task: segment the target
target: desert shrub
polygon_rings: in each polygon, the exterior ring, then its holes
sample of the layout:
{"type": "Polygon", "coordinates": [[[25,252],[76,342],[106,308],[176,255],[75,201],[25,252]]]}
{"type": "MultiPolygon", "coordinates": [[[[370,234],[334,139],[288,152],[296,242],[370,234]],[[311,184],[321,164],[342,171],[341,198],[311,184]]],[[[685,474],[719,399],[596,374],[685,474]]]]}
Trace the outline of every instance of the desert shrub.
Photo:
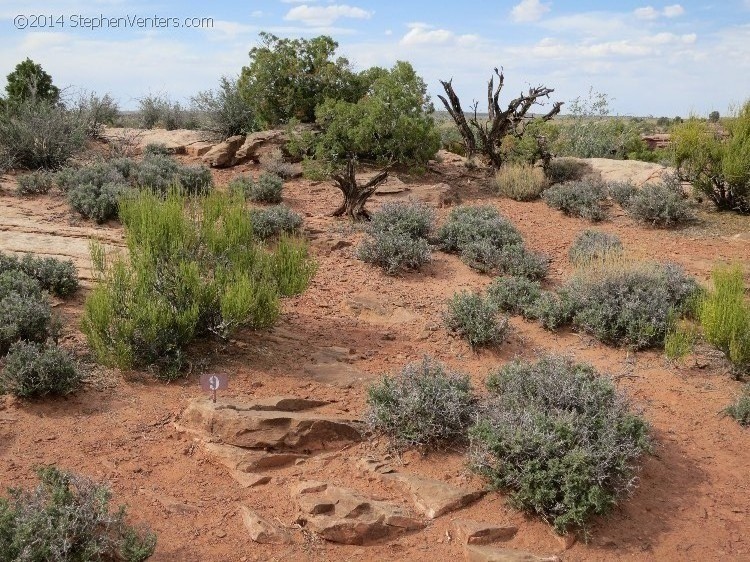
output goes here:
{"type": "Polygon", "coordinates": [[[53,177],[50,173],[42,171],[37,171],[19,177],[17,181],[17,192],[22,195],[34,195],[47,193],[54,185],[53,177]]]}
{"type": "Polygon", "coordinates": [[[298,231],[302,223],[302,217],[284,205],[278,205],[260,209],[252,209],[249,214],[254,234],[263,240],[284,233],[290,234],[298,231]]]}
{"type": "Polygon", "coordinates": [[[443,316],[443,321],[448,329],[459,334],[467,340],[471,346],[475,347],[499,343],[503,340],[508,328],[508,322],[506,318],[499,318],[497,309],[492,301],[478,293],[463,291],[456,294],[448,301],[446,310],[443,316]]]}
{"type": "Polygon", "coordinates": [[[585,162],[572,158],[562,158],[553,158],[544,170],[547,178],[550,184],[555,184],[582,180],[585,175],[591,171],[590,165],[585,162]]]}
{"type": "Polygon", "coordinates": [[[46,295],[23,296],[16,292],[11,292],[0,300],[0,355],[5,354],[12,344],[21,340],[40,342],[45,341],[49,334],[51,318],[51,309],[49,301],[46,295]]]}
{"type": "Polygon", "coordinates": [[[744,282],[741,267],[717,267],[712,273],[713,288],[704,297],[698,305],[698,318],[706,341],[724,353],[739,373],[750,370],[750,305],[746,301],[744,295],[744,282]]]}
{"type": "Polygon", "coordinates": [[[99,187],[93,184],[83,184],[69,189],[67,195],[69,203],[73,208],[85,217],[93,219],[99,224],[118,216],[118,200],[130,189],[127,185],[116,183],[107,183],[99,187]]]}
{"type": "Polygon", "coordinates": [[[686,319],[675,319],[668,328],[664,343],[665,354],[668,359],[673,360],[682,359],[694,351],[699,334],[697,326],[692,322],[686,319]]]}
{"type": "Polygon", "coordinates": [[[629,182],[609,182],[606,187],[607,194],[624,209],[628,207],[630,200],[639,190],[636,186],[629,182]]]}
{"type": "Polygon", "coordinates": [[[413,447],[424,449],[441,448],[466,441],[468,428],[474,420],[477,404],[477,399],[468,376],[451,371],[441,363],[426,357],[420,362],[413,362],[404,367],[400,373],[392,377],[386,376],[368,389],[368,409],[366,420],[373,431],[386,435],[398,449],[413,447]]]}
{"type": "Polygon", "coordinates": [[[35,490],[9,489],[7,498],[0,498],[0,558],[4,561],[90,561],[121,560],[125,562],[141,562],[152,556],[156,543],[156,536],[147,529],[138,529],[126,523],[126,508],[122,506],[114,512],[110,512],[111,492],[106,485],[95,483],[87,478],[64,472],[53,466],[38,468],[37,473],[41,483],[35,490]]]}
{"type": "Polygon", "coordinates": [[[560,210],[567,215],[584,218],[594,222],[601,221],[606,218],[606,211],[601,204],[606,196],[603,184],[597,181],[589,179],[556,185],[546,190],[542,195],[543,200],[551,207],[560,210]]]}
{"type": "Polygon", "coordinates": [[[690,204],[684,197],[681,191],[665,183],[649,184],[643,186],[628,199],[623,206],[627,213],[635,219],[653,226],[670,227],[692,221],[696,216],[690,204]]]}
{"type": "Polygon", "coordinates": [[[139,115],[141,122],[141,128],[150,129],[160,126],[168,130],[173,130],[183,128],[190,128],[190,118],[188,114],[182,107],[179,102],[172,101],[168,96],[160,94],[150,94],[138,100],[139,108],[139,115]]]}
{"type": "Polygon", "coordinates": [[[81,92],[77,99],[73,104],[73,108],[79,115],[85,124],[87,135],[93,138],[98,138],[101,134],[104,125],[114,126],[121,116],[118,103],[108,93],[101,96],[93,92],[81,92]]]}
{"type": "Polygon", "coordinates": [[[693,118],[675,127],[672,133],[672,147],[674,160],[680,178],[691,182],[696,193],[706,197],[722,210],[732,210],[744,213],[750,213],[750,168],[747,164],[750,160],[750,101],[746,101],[734,117],[725,123],[728,135],[724,138],[716,127],[702,120],[693,118]]]}
{"type": "Polygon", "coordinates": [[[373,235],[395,232],[404,234],[413,238],[427,238],[431,232],[434,224],[435,214],[431,207],[424,203],[417,201],[409,201],[407,202],[390,202],[383,204],[379,210],[372,215],[369,230],[373,235]]]}
{"type": "Polygon", "coordinates": [[[549,261],[546,256],[528,251],[520,244],[499,247],[493,244],[488,240],[477,240],[466,245],[460,254],[462,261],[471,267],[483,273],[490,273],[523,276],[532,279],[543,279],[548,271],[549,261]]]}
{"type": "Polygon", "coordinates": [[[56,345],[50,345],[20,341],[10,346],[8,353],[5,359],[5,366],[0,375],[0,393],[7,392],[22,398],[40,397],[48,395],[66,395],[78,389],[83,379],[74,361],[66,351],[56,345]]]}
{"type": "Polygon", "coordinates": [[[40,297],[42,294],[42,290],[38,281],[20,270],[14,269],[9,269],[0,273],[0,301],[12,293],[16,293],[23,297],[40,297]]]}
{"type": "Polygon", "coordinates": [[[740,424],[744,426],[750,426],[750,385],[748,385],[740,396],[731,404],[723,410],[723,413],[733,418],[740,424]]]}
{"type": "Polygon", "coordinates": [[[570,322],[574,312],[574,304],[568,296],[566,291],[561,290],[557,292],[543,291],[533,305],[527,311],[528,317],[537,319],[544,328],[553,331],[570,322]]]}
{"type": "Polygon", "coordinates": [[[623,251],[623,246],[621,240],[617,235],[591,229],[581,231],[574,241],[569,250],[569,261],[575,265],[584,264],[591,261],[600,261],[605,260],[622,255],[623,251]]]}
{"type": "Polygon", "coordinates": [[[585,527],[593,516],[606,514],[635,488],[641,456],[650,450],[649,427],[645,420],[632,411],[629,398],[615,387],[611,379],[599,375],[593,368],[562,357],[547,356],[534,363],[515,361],[490,374],[486,384],[494,396],[480,412],[478,421],[470,430],[470,463],[474,470],[488,479],[493,487],[510,491],[510,498],[518,508],[540,515],[560,533],[585,527]]]}
{"type": "Polygon", "coordinates": [[[515,314],[520,314],[526,317],[535,317],[536,304],[541,295],[541,290],[539,282],[531,280],[523,276],[510,276],[506,277],[498,277],[492,282],[487,291],[487,297],[499,311],[515,314]]]}
{"type": "Polygon", "coordinates": [[[363,261],[381,267],[389,275],[395,275],[404,270],[417,270],[430,261],[431,254],[428,242],[423,238],[417,238],[410,236],[406,233],[398,230],[394,230],[375,233],[364,240],[357,250],[357,257],[363,261]]]}
{"type": "Polygon", "coordinates": [[[266,249],[255,234],[253,221],[241,198],[216,192],[200,197],[189,198],[177,191],[171,191],[165,197],[146,191],[120,200],[120,215],[129,252],[127,261],[121,256],[109,261],[100,247],[95,246],[92,256],[99,277],[85,304],[82,323],[82,328],[98,361],[125,369],[155,365],[157,377],[168,378],[177,376],[184,357],[184,349],[193,339],[210,334],[227,335],[240,327],[261,328],[271,326],[279,314],[280,287],[304,289],[315,271],[310,259],[297,247],[280,253],[266,249]]]}
{"type": "Polygon", "coordinates": [[[213,178],[210,169],[204,165],[198,165],[194,166],[180,166],[177,171],[177,182],[185,194],[190,195],[200,195],[208,193],[213,188],[213,178]]]}
{"type": "Polygon", "coordinates": [[[5,166],[34,170],[59,168],[67,163],[69,159],[83,148],[87,134],[85,122],[76,114],[57,104],[41,101],[30,100],[0,108],[0,153],[7,162],[5,166]]]}
{"type": "Polygon", "coordinates": [[[163,143],[147,143],[143,149],[143,153],[144,157],[157,155],[164,156],[169,156],[171,153],[170,149],[163,143]]]}
{"type": "Polygon", "coordinates": [[[174,159],[168,156],[158,155],[152,155],[146,157],[140,162],[134,175],[134,182],[137,187],[145,189],[150,189],[156,193],[165,194],[176,186],[177,180],[177,176],[180,166],[174,159]]]}
{"type": "Polygon", "coordinates": [[[279,149],[274,149],[271,153],[261,156],[260,161],[260,167],[265,171],[286,180],[293,178],[296,172],[295,168],[293,164],[285,160],[283,152],[279,149]]]}
{"type": "Polygon", "coordinates": [[[8,105],[13,105],[30,101],[41,101],[53,104],[58,103],[60,96],[60,89],[52,83],[52,78],[41,66],[28,57],[23,61],[17,64],[12,72],[8,74],[5,89],[7,97],[3,102],[8,105]]]}
{"type": "Polygon", "coordinates": [[[0,274],[9,271],[20,271],[37,281],[41,288],[61,297],[71,296],[79,287],[76,267],[70,260],[64,261],[49,257],[36,257],[31,254],[26,254],[21,258],[0,252],[0,274]]]}
{"type": "Polygon", "coordinates": [[[249,133],[257,129],[254,110],[252,104],[243,99],[238,87],[237,78],[221,77],[218,90],[201,91],[191,99],[193,105],[204,118],[201,128],[216,134],[222,138],[228,138],[232,136],[249,133]]]}
{"type": "Polygon", "coordinates": [[[78,169],[72,168],[64,168],[58,172],[55,177],[56,182],[61,191],[66,192],[73,188],[90,184],[100,188],[106,184],[125,184],[132,173],[135,165],[130,159],[124,158],[107,161],[98,161],[78,169]]]}
{"type": "Polygon", "coordinates": [[[256,180],[249,184],[247,194],[247,198],[253,202],[262,203],[277,204],[282,202],[283,180],[275,174],[264,172],[256,180]]]}
{"type": "Polygon", "coordinates": [[[547,182],[543,169],[527,164],[513,163],[505,163],[498,171],[496,175],[497,190],[498,194],[518,201],[531,201],[538,198],[542,192],[547,186],[547,182]]]}
{"type": "Polygon", "coordinates": [[[517,245],[523,242],[521,235],[513,225],[494,208],[490,206],[461,206],[452,210],[446,222],[438,229],[437,240],[442,250],[449,252],[460,252],[471,243],[480,240],[488,240],[492,245],[500,248],[507,245],[517,245]]]}
{"type": "Polygon", "coordinates": [[[588,264],[586,268],[577,272],[564,286],[566,304],[570,307],[572,323],[577,328],[591,334],[604,343],[615,345],[623,345],[638,349],[663,345],[671,319],[688,309],[699,290],[697,282],[676,265],[668,264],[629,262],[625,260],[611,260],[606,262],[588,264]]]}

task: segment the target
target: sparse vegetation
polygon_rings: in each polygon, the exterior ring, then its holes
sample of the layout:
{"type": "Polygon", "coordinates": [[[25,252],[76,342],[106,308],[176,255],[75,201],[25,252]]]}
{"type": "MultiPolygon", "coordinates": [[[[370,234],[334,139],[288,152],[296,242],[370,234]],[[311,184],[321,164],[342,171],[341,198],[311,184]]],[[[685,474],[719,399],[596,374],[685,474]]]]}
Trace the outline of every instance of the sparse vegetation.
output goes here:
{"type": "Polygon", "coordinates": [[[576,265],[582,265],[592,261],[604,261],[619,257],[623,254],[623,246],[621,240],[617,235],[591,229],[588,229],[581,232],[576,238],[570,248],[569,255],[570,262],[576,265]]]}
{"type": "Polygon", "coordinates": [[[258,179],[250,184],[247,193],[247,198],[254,202],[261,203],[277,204],[282,202],[283,180],[278,175],[266,172],[260,175],[258,179]]]}
{"type": "Polygon", "coordinates": [[[507,318],[500,318],[495,304],[488,298],[479,293],[463,291],[456,294],[448,301],[446,310],[444,314],[444,322],[448,330],[458,333],[468,341],[472,348],[494,344],[502,342],[508,329],[508,323],[507,318]]]}
{"type": "Polygon", "coordinates": [[[621,186],[610,192],[613,196],[629,215],[640,222],[659,227],[671,227],[687,223],[694,220],[696,216],[691,206],[684,196],[680,183],[668,180],[654,184],[647,184],[638,189],[634,189],[628,194],[627,187],[621,186]]]}
{"type": "Polygon", "coordinates": [[[236,78],[222,77],[218,89],[200,92],[192,98],[192,104],[203,117],[202,128],[224,138],[252,132],[257,129],[254,107],[242,97],[236,78]]]}
{"type": "Polygon", "coordinates": [[[515,314],[519,314],[529,318],[535,317],[536,313],[535,307],[541,295],[540,283],[523,276],[497,277],[489,287],[487,293],[489,301],[500,311],[515,314]]]}
{"type": "Polygon", "coordinates": [[[269,207],[252,209],[249,214],[253,230],[253,234],[264,240],[283,233],[292,234],[298,231],[303,222],[301,216],[284,205],[277,205],[269,207]]]}
{"type": "Polygon", "coordinates": [[[9,489],[7,497],[0,500],[0,560],[7,562],[23,560],[36,561],[107,561],[142,562],[153,554],[157,538],[150,530],[133,527],[126,522],[126,511],[124,505],[114,512],[110,512],[111,493],[107,485],[95,483],[87,478],[62,471],[53,466],[37,469],[40,484],[35,490],[9,489]]]}
{"type": "Polygon", "coordinates": [[[744,281],[741,268],[735,265],[734,267],[717,267],[712,274],[713,287],[704,297],[698,306],[698,318],[706,341],[724,353],[738,373],[750,371],[750,305],[746,302],[744,294],[744,281]]]}
{"type": "Polygon", "coordinates": [[[750,426],[750,385],[747,385],[741,395],[731,404],[723,410],[723,413],[733,418],[741,425],[746,427],[750,426]]]}
{"type": "Polygon", "coordinates": [[[560,157],[551,159],[545,170],[546,176],[550,184],[555,184],[582,180],[586,174],[590,172],[591,168],[587,163],[571,158],[560,157]]]}
{"type": "Polygon", "coordinates": [[[37,171],[19,177],[17,181],[17,190],[20,195],[31,195],[44,194],[50,191],[53,186],[53,178],[50,173],[42,171],[37,171]]]}
{"type": "Polygon", "coordinates": [[[118,216],[118,200],[130,189],[127,185],[120,183],[108,183],[98,186],[92,183],[77,185],[68,190],[67,197],[71,206],[83,216],[94,220],[98,223],[102,223],[118,216]]]}
{"type": "Polygon", "coordinates": [[[590,179],[568,182],[551,187],[543,193],[542,198],[550,207],[560,210],[567,215],[584,218],[594,222],[602,221],[606,218],[607,214],[602,204],[606,196],[604,185],[600,182],[590,179]]]}
{"type": "Polygon", "coordinates": [[[378,212],[374,213],[368,226],[369,232],[374,235],[395,232],[401,233],[413,238],[428,238],[434,228],[435,214],[432,208],[426,204],[418,201],[409,201],[407,202],[391,202],[383,204],[378,212]]]}
{"type": "Polygon", "coordinates": [[[519,201],[531,201],[538,198],[547,186],[547,181],[543,169],[529,164],[510,163],[506,163],[497,171],[496,178],[498,194],[519,201]]]}
{"type": "Polygon", "coordinates": [[[10,393],[21,398],[35,398],[50,395],[59,396],[68,394],[78,389],[81,384],[82,377],[75,362],[66,351],[54,344],[45,344],[19,341],[11,345],[5,360],[5,365],[0,374],[0,393],[10,393]]]}
{"type": "Polygon", "coordinates": [[[314,266],[304,252],[294,251],[272,252],[262,247],[253,233],[253,221],[245,209],[241,198],[216,192],[193,199],[172,190],[165,198],[147,191],[121,200],[120,213],[129,252],[127,263],[121,256],[108,261],[101,247],[96,247],[92,256],[100,278],[85,303],[82,328],[97,358],[104,363],[126,369],[156,365],[158,376],[169,379],[176,376],[183,362],[185,346],[195,338],[211,334],[224,336],[241,326],[259,328],[271,326],[279,313],[280,287],[304,289],[314,272],[314,266]]]}
{"type": "Polygon", "coordinates": [[[398,375],[391,377],[385,376],[368,390],[368,410],[366,419],[373,430],[386,436],[397,449],[416,447],[426,450],[445,447],[465,442],[467,438],[467,429],[474,419],[478,401],[468,376],[454,372],[435,360],[426,357],[420,362],[413,362],[404,367],[398,375]]]}
{"type": "Polygon", "coordinates": [[[284,153],[279,149],[275,149],[271,153],[261,156],[260,161],[261,168],[266,172],[277,176],[285,180],[291,179],[295,174],[295,168],[293,164],[285,160],[284,153]]]}
{"type": "Polygon", "coordinates": [[[19,271],[36,280],[41,288],[59,297],[67,297],[75,293],[79,286],[76,268],[70,260],[64,261],[49,257],[37,257],[31,254],[24,254],[22,258],[0,252],[0,274],[10,271],[19,271]]]}
{"type": "Polygon", "coordinates": [[[606,514],[635,488],[641,456],[650,450],[649,427],[646,421],[633,411],[628,397],[616,388],[611,380],[598,374],[591,366],[575,363],[567,358],[547,356],[534,363],[515,361],[490,374],[487,385],[492,394],[489,404],[481,409],[477,423],[470,430],[470,460],[472,467],[498,489],[509,490],[514,504],[519,508],[543,516],[561,535],[586,526],[593,516],[606,514]]]}

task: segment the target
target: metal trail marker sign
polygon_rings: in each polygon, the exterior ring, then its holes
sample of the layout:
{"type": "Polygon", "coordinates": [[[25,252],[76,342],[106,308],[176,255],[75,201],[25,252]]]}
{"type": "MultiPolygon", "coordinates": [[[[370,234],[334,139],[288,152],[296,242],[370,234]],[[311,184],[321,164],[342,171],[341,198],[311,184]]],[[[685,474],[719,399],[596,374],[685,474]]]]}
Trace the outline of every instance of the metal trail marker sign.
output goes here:
{"type": "Polygon", "coordinates": [[[211,392],[214,404],[216,401],[216,394],[218,390],[225,390],[228,386],[228,376],[225,374],[206,373],[201,376],[200,382],[202,389],[207,392],[211,392]]]}

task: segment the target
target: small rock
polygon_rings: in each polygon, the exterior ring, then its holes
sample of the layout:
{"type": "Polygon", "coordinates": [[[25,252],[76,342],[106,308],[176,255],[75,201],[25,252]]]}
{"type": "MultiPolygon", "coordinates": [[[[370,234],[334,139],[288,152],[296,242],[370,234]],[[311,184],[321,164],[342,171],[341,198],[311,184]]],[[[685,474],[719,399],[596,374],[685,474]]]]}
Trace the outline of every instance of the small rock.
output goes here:
{"type": "Polygon", "coordinates": [[[289,544],[292,542],[290,533],[287,529],[280,528],[258,514],[243,504],[240,508],[243,522],[249,533],[252,540],[261,544],[289,544]]]}
{"type": "Polygon", "coordinates": [[[556,556],[544,557],[539,557],[530,553],[518,550],[475,545],[466,545],[465,550],[466,562],[560,562],[560,558],[556,556]]]}
{"type": "Polygon", "coordinates": [[[518,531],[517,527],[513,526],[504,526],[500,527],[485,523],[470,520],[460,519],[453,520],[453,526],[458,541],[464,544],[469,544],[484,545],[498,541],[506,541],[512,539],[518,531]]]}
{"type": "Polygon", "coordinates": [[[419,510],[429,519],[434,519],[452,511],[462,508],[477,500],[486,494],[486,490],[470,490],[456,487],[442,481],[413,474],[394,473],[382,475],[385,482],[394,482],[406,489],[411,495],[412,499],[419,510]]]}

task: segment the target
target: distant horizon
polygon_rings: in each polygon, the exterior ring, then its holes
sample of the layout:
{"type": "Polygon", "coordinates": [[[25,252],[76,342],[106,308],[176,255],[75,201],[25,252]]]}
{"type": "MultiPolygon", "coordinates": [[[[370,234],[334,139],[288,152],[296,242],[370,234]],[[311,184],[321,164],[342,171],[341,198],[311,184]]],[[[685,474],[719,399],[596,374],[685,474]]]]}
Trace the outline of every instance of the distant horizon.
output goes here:
{"type": "Polygon", "coordinates": [[[259,43],[260,30],[291,38],[329,35],[340,44],[338,54],[348,58],[356,70],[408,60],[425,80],[432,99],[439,111],[440,79],[451,79],[466,108],[474,98],[485,104],[486,86],[494,67],[504,66],[506,81],[501,106],[532,85],[543,85],[556,89],[549,102],[564,101],[563,115],[575,97],[586,98],[590,89],[608,95],[611,115],[642,117],[707,116],[712,110],[724,115],[750,98],[750,0],[731,0],[718,5],[692,1],[658,3],[623,1],[614,9],[586,0],[563,2],[536,0],[499,1],[489,8],[481,2],[464,2],[462,10],[420,1],[395,4],[362,0],[338,4],[331,0],[259,0],[249,3],[229,2],[207,6],[192,0],[179,3],[169,0],[150,4],[120,0],[47,0],[30,9],[25,2],[0,0],[0,89],[5,87],[5,76],[27,56],[44,67],[57,86],[113,95],[123,110],[137,110],[139,97],[160,93],[185,104],[200,91],[217,88],[221,75],[236,76],[249,61],[248,51],[259,43]]]}

